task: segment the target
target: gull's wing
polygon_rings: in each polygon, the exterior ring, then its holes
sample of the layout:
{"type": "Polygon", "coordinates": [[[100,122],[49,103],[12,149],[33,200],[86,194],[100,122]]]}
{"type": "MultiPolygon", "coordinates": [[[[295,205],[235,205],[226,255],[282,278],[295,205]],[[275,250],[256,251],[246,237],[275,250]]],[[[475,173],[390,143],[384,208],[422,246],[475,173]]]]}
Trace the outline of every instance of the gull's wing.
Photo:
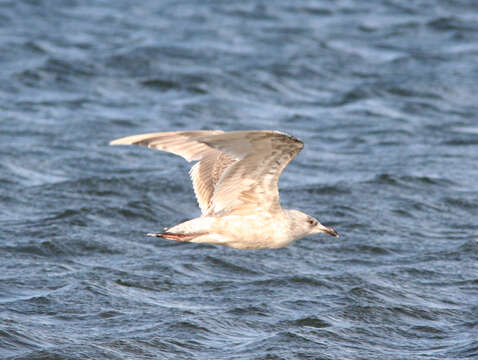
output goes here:
{"type": "Polygon", "coordinates": [[[219,130],[215,131],[194,131],[153,133],[131,136],[112,141],[110,145],[123,145],[136,144],[176,154],[190,161],[199,161],[190,171],[196,196],[203,214],[231,213],[244,214],[262,209],[268,211],[274,211],[280,209],[278,182],[280,175],[289,162],[302,150],[304,144],[299,140],[286,134],[275,131],[234,131],[225,133],[219,130]]]}
{"type": "Polygon", "coordinates": [[[287,165],[303,148],[303,143],[299,140],[286,134],[275,131],[236,131],[201,137],[200,142],[240,160],[226,168],[216,185],[208,214],[226,213],[247,214],[261,209],[267,211],[279,211],[280,205],[278,187],[278,180],[283,170],[287,165]]]}
{"type": "Polygon", "coordinates": [[[224,132],[220,130],[214,130],[206,131],[194,131],[172,132],[152,133],[130,136],[114,140],[109,145],[142,145],[151,148],[172,153],[180,156],[189,161],[200,161],[191,168],[190,174],[197,200],[203,214],[209,209],[214,192],[215,185],[219,180],[223,172],[232,164],[237,161],[234,157],[223,153],[219,150],[212,147],[199,140],[205,137],[213,137],[224,132]]]}
{"type": "Polygon", "coordinates": [[[210,148],[210,155],[205,156],[190,169],[190,174],[193,184],[193,186],[202,214],[206,214],[210,208],[216,185],[224,172],[227,168],[238,160],[215,149],[210,148]]]}

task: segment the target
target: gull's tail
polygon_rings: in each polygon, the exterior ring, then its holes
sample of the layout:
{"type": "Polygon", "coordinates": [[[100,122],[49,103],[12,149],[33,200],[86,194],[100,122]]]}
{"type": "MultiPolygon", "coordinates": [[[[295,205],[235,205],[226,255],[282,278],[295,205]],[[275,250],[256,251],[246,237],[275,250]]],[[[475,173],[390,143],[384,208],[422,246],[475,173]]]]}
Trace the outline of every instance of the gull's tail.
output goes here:
{"type": "Polygon", "coordinates": [[[206,238],[202,237],[205,236],[210,235],[210,230],[211,224],[215,222],[215,218],[207,217],[199,217],[168,228],[164,228],[162,232],[157,233],[153,233],[147,234],[148,236],[161,237],[170,240],[185,242],[201,242],[206,238]]]}
{"type": "Polygon", "coordinates": [[[161,233],[150,233],[146,234],[149,236],[158,237],[166,238],[165,239],[178,241],[185,242],[190,241],[199,236],[204,235],[204,233],[198,233],[190,234],[178,233],[165,232],[161,233]]]}

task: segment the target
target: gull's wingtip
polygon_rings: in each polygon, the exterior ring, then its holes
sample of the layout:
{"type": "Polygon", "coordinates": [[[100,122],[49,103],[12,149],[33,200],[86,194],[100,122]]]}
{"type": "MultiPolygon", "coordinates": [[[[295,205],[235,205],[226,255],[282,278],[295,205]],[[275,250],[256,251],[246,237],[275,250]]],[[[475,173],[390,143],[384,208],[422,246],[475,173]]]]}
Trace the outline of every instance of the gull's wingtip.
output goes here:
{"type": "Polygon", "coordinates": [[[133,135],[115,139],[109,142],[109,145],[148,145],[148,140],[152,140],[156,137],[167,135],[173,133],[142,133],[144,134],[133,135]]]}
{"type": "Polygon", "coordinates": [[[131,137],[124,137],[122,138],[115,139],[109,142],[109,145],[115,146],[116,145],[128,145],[132,144],[132,143],[129,138],[131,137]]]}

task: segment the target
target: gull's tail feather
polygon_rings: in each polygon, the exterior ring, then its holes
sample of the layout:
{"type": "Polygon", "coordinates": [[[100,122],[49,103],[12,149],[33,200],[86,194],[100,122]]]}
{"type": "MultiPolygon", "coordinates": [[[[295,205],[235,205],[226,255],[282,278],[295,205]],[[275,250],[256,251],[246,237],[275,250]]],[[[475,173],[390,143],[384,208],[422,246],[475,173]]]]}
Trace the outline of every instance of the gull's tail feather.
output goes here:
{"type": "Polygon", "coordinates": [[[205,234],[199,233],[188,234],[180,233],[163,232],[161,233],[150,233],[146,234],[149,236],[158,237],[166,238],[165,239],[178,241],[185,242],[190,241],[199,236],[203,235],[205,234]]]}

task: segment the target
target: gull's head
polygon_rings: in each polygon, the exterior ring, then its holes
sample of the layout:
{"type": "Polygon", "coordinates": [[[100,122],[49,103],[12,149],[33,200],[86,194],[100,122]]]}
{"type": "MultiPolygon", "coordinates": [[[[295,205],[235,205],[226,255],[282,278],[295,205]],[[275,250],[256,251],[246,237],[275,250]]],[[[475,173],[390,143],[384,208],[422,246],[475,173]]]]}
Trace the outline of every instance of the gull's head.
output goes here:
{"type": "Polygon", "coordinates": [[[294,232],[302,232],[301,236],[304,236],[312,234],[323,233],[336,237],[340,235],[331,227],[324,226],[316,219],[311,216],[297,210],[289,210],[288,212],[293,221],[294,232]]]}

